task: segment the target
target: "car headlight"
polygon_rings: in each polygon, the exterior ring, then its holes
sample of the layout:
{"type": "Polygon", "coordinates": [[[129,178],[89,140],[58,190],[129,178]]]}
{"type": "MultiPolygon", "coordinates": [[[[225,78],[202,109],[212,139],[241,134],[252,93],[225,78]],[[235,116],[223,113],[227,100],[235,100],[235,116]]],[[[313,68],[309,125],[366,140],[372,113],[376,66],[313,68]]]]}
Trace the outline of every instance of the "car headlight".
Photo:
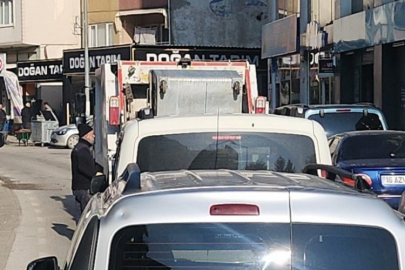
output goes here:
{"type": "Polygon", "coordinates": [[[67,129],[63,129],[58,131],[55,133],[58,135],[65,135],[67,133],[67,129]]]}

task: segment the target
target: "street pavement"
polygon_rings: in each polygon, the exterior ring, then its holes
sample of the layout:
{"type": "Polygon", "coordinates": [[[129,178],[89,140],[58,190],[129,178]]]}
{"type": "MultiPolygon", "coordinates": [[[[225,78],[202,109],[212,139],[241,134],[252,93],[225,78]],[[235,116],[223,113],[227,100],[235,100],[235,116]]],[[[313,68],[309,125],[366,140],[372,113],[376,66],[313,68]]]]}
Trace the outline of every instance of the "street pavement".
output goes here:
{"type": "Polygon", "coordinates": [[[79,215],[78,207],[71,193],[70,150],[66,149],[55,149],[37,146],[19,146],[15,139],[11,137],[10,144],[0,148],[0,269],[10,270],[19,269],[26,269],[28,262],[41,257],[56,256],[61,267],[64,262],[71,238],[75,229],[75,221],[79,215]]]}

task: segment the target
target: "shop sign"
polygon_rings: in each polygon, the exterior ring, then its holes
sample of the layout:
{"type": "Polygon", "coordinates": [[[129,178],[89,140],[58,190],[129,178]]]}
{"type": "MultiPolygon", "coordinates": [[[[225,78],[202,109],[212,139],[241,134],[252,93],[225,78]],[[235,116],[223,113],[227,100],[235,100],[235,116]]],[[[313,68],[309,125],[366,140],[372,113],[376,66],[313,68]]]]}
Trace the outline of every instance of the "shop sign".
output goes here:
{"type": "Polygon", "coordinates": [[[21,62],[17,63],[17,74],[20,82],[31,82],[62,81],[63,68],[62,65],[62,59],[57,59],[53,60],[33,61],[21,62]]]}
{"type": "Polygon", "coordinates": [[[272,57],[285,55],[292,54],[297,52],[299,47],[298,36],[298,22],[297,15],[292,15],[276,21],[266,24],[262,26],[262,58],[268,58],[272,57]]]}
{"type": "Polygon", "coordinates": [[[333,58],[329,58],[331,59],[319,59],[318,62],[319,62],[318,67],[318,72],[320,76],[327,77],[334,76],[334,70],[335,66],[334,63],[333,58]]]}
{"type": "MultiPolygon", "coordinates": [[[[89,49],[89,58],[90,72],[94,73],[93,72],[103,64],[109,63],[113,63],[117,61],[124,60],[131,60],[131,46],[127,46],[123,47],[96,48],[89,49]]],[[[84,74],[85,70],[85,65],[84,50],[76,50],[72,51],[64,51],[63,63],[64,69],[63,74],[84,74]]]]}
{"type": "Polygon", "coordinates": [[[246,60],[251,64],[255,64],[258,70],[267,70],[267,61],[260,58],[261,50],[259,49],[243,49],[203,47],[192,48],[178,47],[166,47],[168,48],[160,47],[134,47],[134,60],[145,61],[178,61],[183,58],[194,60],[220,61],[237,60],[246,60]]]}

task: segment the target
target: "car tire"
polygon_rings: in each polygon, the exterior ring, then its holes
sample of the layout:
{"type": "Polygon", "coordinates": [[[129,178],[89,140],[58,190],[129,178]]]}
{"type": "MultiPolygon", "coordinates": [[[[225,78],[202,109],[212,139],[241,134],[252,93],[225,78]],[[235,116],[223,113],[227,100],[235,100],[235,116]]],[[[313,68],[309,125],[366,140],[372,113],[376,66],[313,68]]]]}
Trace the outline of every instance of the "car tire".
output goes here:
{"type": "Polygon", "coordinates": [[[77,144],[79,140],[79,137],[76,133],[75,135],[71,135],[68,139],[67,142],[67,146],[69,149],[73,149],[76,144],[77,144]]]}

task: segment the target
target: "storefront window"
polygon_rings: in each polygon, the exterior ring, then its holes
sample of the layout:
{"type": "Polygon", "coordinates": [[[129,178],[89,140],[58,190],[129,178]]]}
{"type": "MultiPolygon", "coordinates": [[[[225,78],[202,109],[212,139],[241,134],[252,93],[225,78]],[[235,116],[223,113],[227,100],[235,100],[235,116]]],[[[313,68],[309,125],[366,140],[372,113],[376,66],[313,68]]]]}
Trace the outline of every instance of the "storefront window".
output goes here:
{"type": "Polygon", "coordinates": [[[279,76],[279,80],[278,84],[280,103],[281,106],[287,104],[300,103],[300,79],[299,81],[300,73],[300,55],[293,55],[287,57],[279,58],[278,62],[279,76]]]}

